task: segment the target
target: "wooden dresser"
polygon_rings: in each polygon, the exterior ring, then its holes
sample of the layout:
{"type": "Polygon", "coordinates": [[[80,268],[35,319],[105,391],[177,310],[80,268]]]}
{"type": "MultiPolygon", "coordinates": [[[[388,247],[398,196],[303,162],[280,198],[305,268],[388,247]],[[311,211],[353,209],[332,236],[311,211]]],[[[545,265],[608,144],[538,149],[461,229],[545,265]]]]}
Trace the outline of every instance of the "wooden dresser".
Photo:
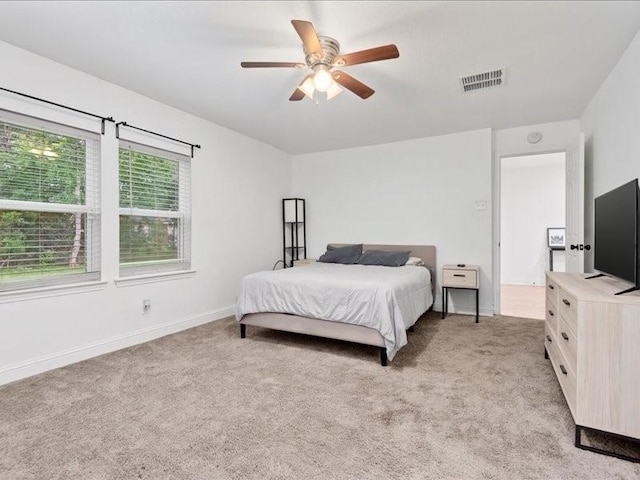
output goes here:
{"type": "Polygon", "coordinates": [[[591,429],[623,437],[632,442],[640,440],[640,292],[621,295],[614,294],[626,288],[618,282],[605,277],[586,279],[587,275],[556,272],[547,272],[546,279],[545,355],[550,359],[576,425],[576,446],[582,448],[637,461],[632,458],[584,445],[582,441],[582,431],[591,429]]]}

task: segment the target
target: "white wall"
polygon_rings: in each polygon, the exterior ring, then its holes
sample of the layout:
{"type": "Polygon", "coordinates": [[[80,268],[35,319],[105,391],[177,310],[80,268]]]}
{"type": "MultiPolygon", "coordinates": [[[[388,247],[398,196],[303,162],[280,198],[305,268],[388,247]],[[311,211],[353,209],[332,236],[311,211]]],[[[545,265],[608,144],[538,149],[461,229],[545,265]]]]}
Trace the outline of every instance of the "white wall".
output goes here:
{"type": "MultiPolygon", "coordinates": [[[[635,178],[640,178],[640,89],[640,32],[634,39],[606,80],[586,108],[580,120],[586,138],[585,159],[586,166],[585,179],[586,194],[585,205],[585,241],[592,245],[594,228],[593,220],[594,210],[594,198],[635,178]]],[[[585,254],[585,266],[590,272],[593,268],[593,250],[585,254]]]]}
{"type": "MultiPolygon", "coordinates": [[[[281,198],[290,195],[291,175],[291,156],[234,132],[101,80],[0,42],[0,86],[103,115],[141,127],[203,145],[197,150],[192,169],[192,264],[197,273],[187,278],[117,288],[112,280],[117,276],[118,214],[117,183],[117,144],[112,123],[102,138],[102,168],[103,266],[105,285],[93,291],[35,298],[0,295],[0,384],[9,381],[217,318],[232,314],[237,286],[241,277],[249,272],[270,268],[281,255],[281,198]],[[142,315],[142,298],[152,299],[151,313],[142,315]]],[[[30,113],[56,121],[85,125],[93,121],[0,91],[0,108],[30,113]]]]}
{"type": "MultiPolygon", "coordinates": [[[[481,284],[480,307],[483,314],[492,314],[491,235],[491,130],[485,129],[462,133],[366,147],[295,156],[293,160],[293,194],[307,200],[307,227],[309,255],[315,257],[322,254],[327,243],[431,244],[437,246],[437,266],[453,263],[479,264],[481,268],[481,284]],[[487,210],[475,211],[476,201],[486,202],[487,210]]],[[[453,310],[475,312],[475,298],[470,291],[454,291],[451,298],[453,310]]],[[[440,288],[435,307],[441,309],[440,288]]]]}
{"type": "MultiPolygon", "coordinates": [[[[544,285],[544,274],[549,268],[549,253],[547,245],[547,227],[565,227],[565,153],[530,155],[502,158],[501,169],[501,284],[544,285]]],[[[554,271],[564,271],[564,251],[554,251],[554,271]]]]}

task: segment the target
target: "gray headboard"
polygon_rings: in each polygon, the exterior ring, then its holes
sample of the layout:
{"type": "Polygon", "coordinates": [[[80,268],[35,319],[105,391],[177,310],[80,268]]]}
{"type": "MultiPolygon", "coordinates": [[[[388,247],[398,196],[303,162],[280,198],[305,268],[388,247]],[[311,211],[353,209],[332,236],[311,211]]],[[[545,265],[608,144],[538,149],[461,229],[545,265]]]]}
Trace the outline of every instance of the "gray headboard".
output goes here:
{"type": "MultiPolygon", "coordinates": [[[[436,265],[436,247],[432,245],[382,245],[364,244],[364,250],[402,251],[411,250],[411,256],[419,257],[424,261],[425,265],[431,272],[433,293],[435,297],[436,279],[437,268],[436,265]]],[[[338,247],[348,245],[344,244],[332,243],[331,245],[338,247]]]]}

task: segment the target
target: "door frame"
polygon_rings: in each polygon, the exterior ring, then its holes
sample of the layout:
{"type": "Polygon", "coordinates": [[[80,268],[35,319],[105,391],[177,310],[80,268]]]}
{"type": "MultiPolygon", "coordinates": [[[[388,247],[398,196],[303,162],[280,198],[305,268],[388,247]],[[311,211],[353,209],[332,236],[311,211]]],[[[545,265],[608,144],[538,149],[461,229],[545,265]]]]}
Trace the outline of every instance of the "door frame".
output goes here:
{"type": "Polygon", "coordinates": [[[567,146],[563,148],[529,148],[525,150],[519,149],[514,152],[503,152],[494,154],[492,164],[493,198],[492,207],[493,211],[492,230],[492,264],[494,288],[494,314],[499,316],[501,309],[501,252],[500,248],[501,230],[501,166],[503,158],[509,158],[540,155],[560,153],[565,153],[565,166],[569,147],[567,146]]]}

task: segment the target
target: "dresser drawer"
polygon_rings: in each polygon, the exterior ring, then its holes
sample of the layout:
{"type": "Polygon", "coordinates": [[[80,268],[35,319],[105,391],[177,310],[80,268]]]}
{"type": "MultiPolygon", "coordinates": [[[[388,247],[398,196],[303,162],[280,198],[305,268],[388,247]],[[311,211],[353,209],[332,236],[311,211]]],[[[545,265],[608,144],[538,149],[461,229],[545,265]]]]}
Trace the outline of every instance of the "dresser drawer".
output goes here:
{"type": "Polygon", "coordinates": [[[545,335],[545,346],[553,368],[566,400],[572,414],[575,420],[576,404],[577,384],[575,372],[570,367],[559,347],[556,343],[555,338],[551,343],[546,337],[547,332],[545,335]]]}
{"type": "Polygon", "coordinates": [[[577,339],[575,334],[569,327],[563,316],[559,320],[557,340],[557,343],[567,362],[573,371],[573,372],[577,372],[577,339]]]}
{"type": "Polygon", "coordinates": [[[546,303],[546,309],[545,316],[546,322],[549,326],[555,337],[557,329],[559,315],[557,309],[555,305],[548,301],[546,303]]]}
{"type": "Polygon", "coordinates": [[[548,354],[551,355],[551,350],[556,348],[556,343],[555,330],[552,330],[548,324],[549,323],[545,323],[545,329],[544,333],[545,337],[544,340],[544,344],[548,354]]]}
{"type": "Polygon", "coordinates": [[[576,374],[567,363],[559,349],[554,351],[559,352],[557,368],[554,366],[558,379],[570,410],[574,419],[576,418],[576,405],[577,387],[576,374]]]}
{"type": "Polygon", "coordinates": [[[445,269],[443,271],[443,286],[449,287],[478,288],[478,279],[476,270],[452,269],[445,269]]]}
{"type": "Polygon", "coordinates": [[[546,291],[546,302],[552,304],[554,308],[557,308],[557,300],[559,287],[553,282],[547,279],[546,291]]]}
{"type": "Polygon", "coordinates": [[[560,317],[564,318],[567,323],[569,328],[575,333],[577,330],[578,303],[575,297],[568,293],[564,289],[560,288],[558,294],[558,309],[560,317]]]}

